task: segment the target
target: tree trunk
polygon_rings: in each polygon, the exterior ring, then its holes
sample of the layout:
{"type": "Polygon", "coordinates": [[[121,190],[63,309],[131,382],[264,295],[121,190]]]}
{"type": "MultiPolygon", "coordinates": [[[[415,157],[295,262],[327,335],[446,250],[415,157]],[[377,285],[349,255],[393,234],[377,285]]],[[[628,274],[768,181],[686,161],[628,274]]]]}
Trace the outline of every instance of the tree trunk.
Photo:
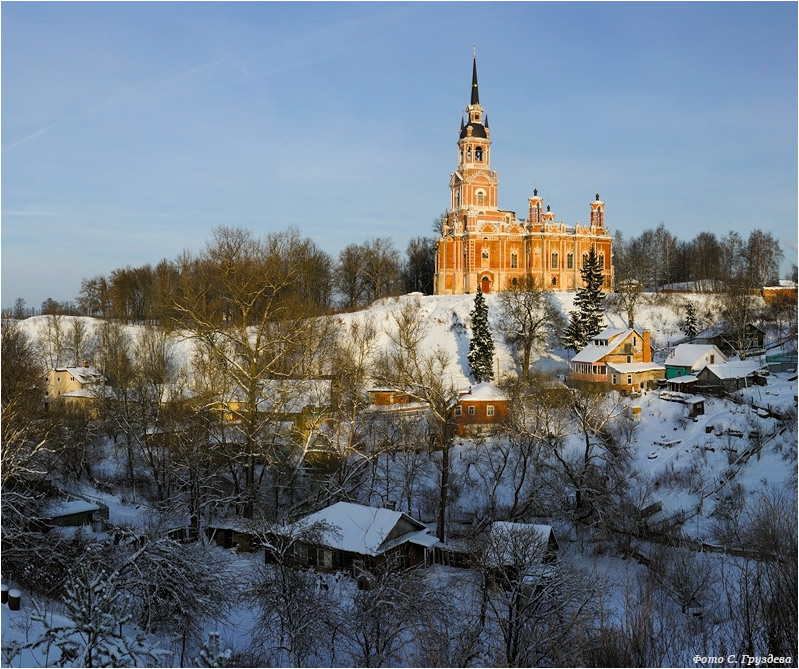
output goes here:
{"type": "Polygon", "coordinates": [[[449,444],[444,444],[442,451],[442,464],[439,514],[438,519],[437,536],[440,542],[445,543],[446,535],[445,528],[448,495],[449,465],[449,444]]]}

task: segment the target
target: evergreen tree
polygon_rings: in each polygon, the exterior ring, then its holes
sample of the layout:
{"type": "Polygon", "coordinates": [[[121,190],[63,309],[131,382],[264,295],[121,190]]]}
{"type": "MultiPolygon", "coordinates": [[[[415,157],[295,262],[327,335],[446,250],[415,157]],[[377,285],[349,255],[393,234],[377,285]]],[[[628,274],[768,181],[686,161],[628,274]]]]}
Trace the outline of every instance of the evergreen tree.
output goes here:
{"type": "Polygon", "coordinates": [[[585,347],[592,338],[602,331],[603,322],[604,295],[601,289],[604,283],[604,278],[602,262],[593,245],[581,270],[581,275],[584,285],[578,289],[574,302],[575,310],[570,313],[570,319],[562,340],[565,347],[578,351],[585,347]]]}
{"type": "Polygon", "coordinates": [[[494,344],[488,321],[488,308],[481,290],[478,286],[474,307],[470,313],[472,324],[472,337],[469,347],[468,358],[471,374],[477,383],[493,380],[494,376],[493,370],[494,344]]]}
{"type": "Polygon", "coordinates": [[[689,339],[693,339],[697,335],[698,331],[696,309],[692,302],[687,302],[686,315],[683,327],[683,331],[689,339]]]}
{"type": "Polygon", "coordinates": [[[155,666],[162,651],[146,644],[142,634],[132,638],[123,634],[123,626],[131,621],[131,615],[126,613],[121,591],[117,589],[114,577],[107,577],[104,570],[94,574],[87,565],[81,565],[66,584],[64,597],[65,617],[56,622],[52,616],[38,611],[31,618],[45,627],[42,636],[28,645],[33,648],[41,646],[56,647],[60,652],[60,658],[55,661],[57,666],[94,667],[155,666]]]}

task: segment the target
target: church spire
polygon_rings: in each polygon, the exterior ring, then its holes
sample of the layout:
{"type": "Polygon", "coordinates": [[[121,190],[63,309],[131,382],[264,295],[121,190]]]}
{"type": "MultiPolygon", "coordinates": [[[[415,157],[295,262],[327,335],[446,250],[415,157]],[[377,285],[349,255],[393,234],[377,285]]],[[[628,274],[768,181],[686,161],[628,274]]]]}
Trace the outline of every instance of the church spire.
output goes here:
{"type": "Polygon", "coordinates": [[[477,80],[476,57],[476,46],[475,51],[473,59],[473,74],[472,79],[471,98],[470,105],[479,105],[478,83],[477,80]]]}

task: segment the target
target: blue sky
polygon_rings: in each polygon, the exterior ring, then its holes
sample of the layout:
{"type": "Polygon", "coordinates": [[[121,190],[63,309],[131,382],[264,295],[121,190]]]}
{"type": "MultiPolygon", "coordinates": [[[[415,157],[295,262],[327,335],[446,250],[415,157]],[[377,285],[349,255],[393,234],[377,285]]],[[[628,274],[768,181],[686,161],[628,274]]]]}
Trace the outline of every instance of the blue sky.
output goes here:
{"type": "Polygon", "coordinates": [[[628,237],[662,222],[684,241],[705,230],[723,234],[762,228],[779,238],[789,266],[797,253],[797,4],[793,2],[664,3],[459,3],[204,3],[3,2],[2,8],[2,307],[21,297],[37,308],[45,298],[75,299],[82,278],[178,256],[183,249],[199,250],[217,225],[242,225],[259,234],[295,226],[335,257],[346,244],[389,236],[402,253],[411,237],[432,235],[432,221],[447,207],[462,109],[468,104],[473,43],[477,44],[480,96],[492,130],[492,167],[499,172],[499,206],[526,216],[526,201],[535,185],[560,220],[585,223],[597,189],[606,205],[606,224],[628,237]]]}

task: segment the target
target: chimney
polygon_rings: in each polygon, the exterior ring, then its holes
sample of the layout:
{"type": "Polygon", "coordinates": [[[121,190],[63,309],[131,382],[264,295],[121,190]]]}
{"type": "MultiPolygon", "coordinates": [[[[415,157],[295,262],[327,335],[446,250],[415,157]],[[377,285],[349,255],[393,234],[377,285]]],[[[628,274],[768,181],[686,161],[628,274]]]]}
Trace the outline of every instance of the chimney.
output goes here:
{"type": "Polygon", "coordinates": [[[84,368],[88,368],[89,366],[89,365],[88,361],[84,360],[82,363],[82,367],[84,368]]]}
{"type": "Polygon", "coordinates": [[[384,508],[391,511],[396,511],[396,503],[393,501],[387,501],[384,508]]]}
{"type": "Polygon", "coordinates": [[[642,350],[644,362],[652,362],[651,349],[651,330],[644,330],[642,334],[643,334],[642,350]]]}

